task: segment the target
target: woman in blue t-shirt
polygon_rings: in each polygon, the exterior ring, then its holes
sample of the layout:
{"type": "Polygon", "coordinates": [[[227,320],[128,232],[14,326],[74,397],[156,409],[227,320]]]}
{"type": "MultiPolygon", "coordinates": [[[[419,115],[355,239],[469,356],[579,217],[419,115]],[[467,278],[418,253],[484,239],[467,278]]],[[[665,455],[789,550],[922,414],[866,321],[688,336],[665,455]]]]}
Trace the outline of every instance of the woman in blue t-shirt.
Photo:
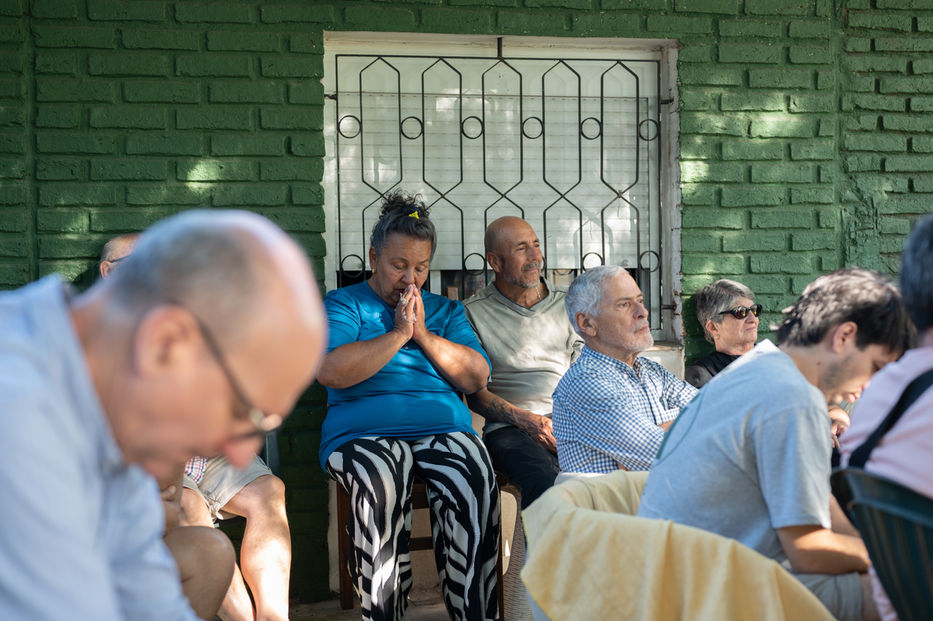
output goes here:
{"type": "Polygon", "coordinates": [[[472,394],[485,386],[490,370],[489,362],[469,324],[460,303],[422,290],[436,246],[436,232],[425,205],[417,198],[394,193],[387,196],[372,233],[369,253],[372,275],[367,281],[330,292],[325,300],[330,330],[328,350],[317,376],[328,389],[328,413],[322,427],[321,466],[349,493],[352,509],[348,527],[355,549],[349,569],[361,596],[364,619],[403,619],[411,583],[408,543],[411,520],[410,494],[414,475],[426,484],[432,516],[432,532],[445,603],[452,619],[481,620],[496,618],[495,570],[499,537],[499,506],[494,474],[487,452],[471,426],[471,415],[458,393],[472,394]]]}

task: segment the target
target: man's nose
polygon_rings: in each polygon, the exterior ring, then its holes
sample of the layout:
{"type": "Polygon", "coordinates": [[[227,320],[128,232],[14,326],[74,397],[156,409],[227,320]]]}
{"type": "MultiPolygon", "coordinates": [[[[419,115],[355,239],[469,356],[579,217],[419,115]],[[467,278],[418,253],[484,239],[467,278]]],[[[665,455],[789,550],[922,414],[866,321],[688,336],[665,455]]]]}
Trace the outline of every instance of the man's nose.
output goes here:
{"type": "Polygon", "coordinates": [[[246,440],[233,441],[225,443],[221,452],[235,468],[241,469],[246,467],[261,450],[264,438],[259,437],[246,440]]]}

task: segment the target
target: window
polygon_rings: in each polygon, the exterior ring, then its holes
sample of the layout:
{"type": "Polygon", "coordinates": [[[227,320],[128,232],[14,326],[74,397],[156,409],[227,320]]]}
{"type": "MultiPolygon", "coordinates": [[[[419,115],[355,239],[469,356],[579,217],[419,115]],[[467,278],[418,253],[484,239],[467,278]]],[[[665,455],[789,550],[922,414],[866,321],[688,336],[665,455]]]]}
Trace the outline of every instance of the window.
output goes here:
{"type": "Polygon", "coordinates": [[[529,221],[541,239],[549,279],[566,285],[582,269],[605,263],[627,267],[643,288],[656,340],[679,340],[680,326],[675,320],[678,259],[673,231],[679,227],[676,169],[672,162],[675,121],[673,108],[672,42],[435,36],[334,33],[325,37],[325,137],[327,148],[325,180],[327,235],[326,285],[331,288],[362,280],[368,272],[368,240],[383,194],[396,188],[423,195],[439,233],[438,248],[426,288],[437,293],[467,296],[492,278],[484,261],[483,234],[486,224],[503,215],[518,215],[529,221]]]}

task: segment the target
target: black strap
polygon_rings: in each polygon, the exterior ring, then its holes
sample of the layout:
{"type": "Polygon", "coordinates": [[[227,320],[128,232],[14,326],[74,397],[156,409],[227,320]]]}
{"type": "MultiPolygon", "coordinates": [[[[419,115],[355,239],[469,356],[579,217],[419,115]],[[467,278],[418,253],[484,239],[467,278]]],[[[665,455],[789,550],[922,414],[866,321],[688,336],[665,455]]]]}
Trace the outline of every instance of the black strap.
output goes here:
{"type": "Polygon", "coordinates": [[[890,430],[903,414],[933,383],[933,368],[914,379],[905,389],[897,403],[883,421],[865,441],[853,452],[849,462],[849,466],[863,468],[868,460],[872,451],[886,433],[890,430]]]}

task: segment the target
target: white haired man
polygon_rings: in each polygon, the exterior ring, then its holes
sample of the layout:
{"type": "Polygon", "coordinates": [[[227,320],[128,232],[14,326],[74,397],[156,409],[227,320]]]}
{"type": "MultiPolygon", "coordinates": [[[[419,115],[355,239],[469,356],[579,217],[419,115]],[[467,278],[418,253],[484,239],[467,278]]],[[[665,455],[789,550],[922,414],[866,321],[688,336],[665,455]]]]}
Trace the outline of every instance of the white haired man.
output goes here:
{"type": "Polygon", "coordinates": [[[108,279],[102,279],[78,295],[54,275],[0,297],[0,438],[0,473],[20,472],[28,463],[29,477],[4,476],[0,482],[0,503],[4,508],[4,528],[0,530],[0,573],[5,577],[0,598],[0,619],[117,619],[188,620],[197,618],[181,591],[176,566],[162,540],[164,516],[155,479],[167,480],[193,454],[223,454],[240,468],[254,456],[265,433],[280,424],[314,376],[322,352],[327,330],[316,282],[306,256],[294,242],[271,222],[253,213],[195,210],[167,218],[142,235],[134,251],[108,279]]]}
{"type": "Polygon", "coordinates": [[[560,470],[571,472],[604,473],[621,468],[629,470],[647,470],[664,438],[664,433],[684,406],[693,398],[697,390],[665,369],[662,365],[638,355],[654,344],[640,287],[624,268],[617,266],[599,266],[588,270],[571,284],[565,300],[567,314],[585,344],[581,354],[557,385],[554,394],[553,420],[560,470]]]}

